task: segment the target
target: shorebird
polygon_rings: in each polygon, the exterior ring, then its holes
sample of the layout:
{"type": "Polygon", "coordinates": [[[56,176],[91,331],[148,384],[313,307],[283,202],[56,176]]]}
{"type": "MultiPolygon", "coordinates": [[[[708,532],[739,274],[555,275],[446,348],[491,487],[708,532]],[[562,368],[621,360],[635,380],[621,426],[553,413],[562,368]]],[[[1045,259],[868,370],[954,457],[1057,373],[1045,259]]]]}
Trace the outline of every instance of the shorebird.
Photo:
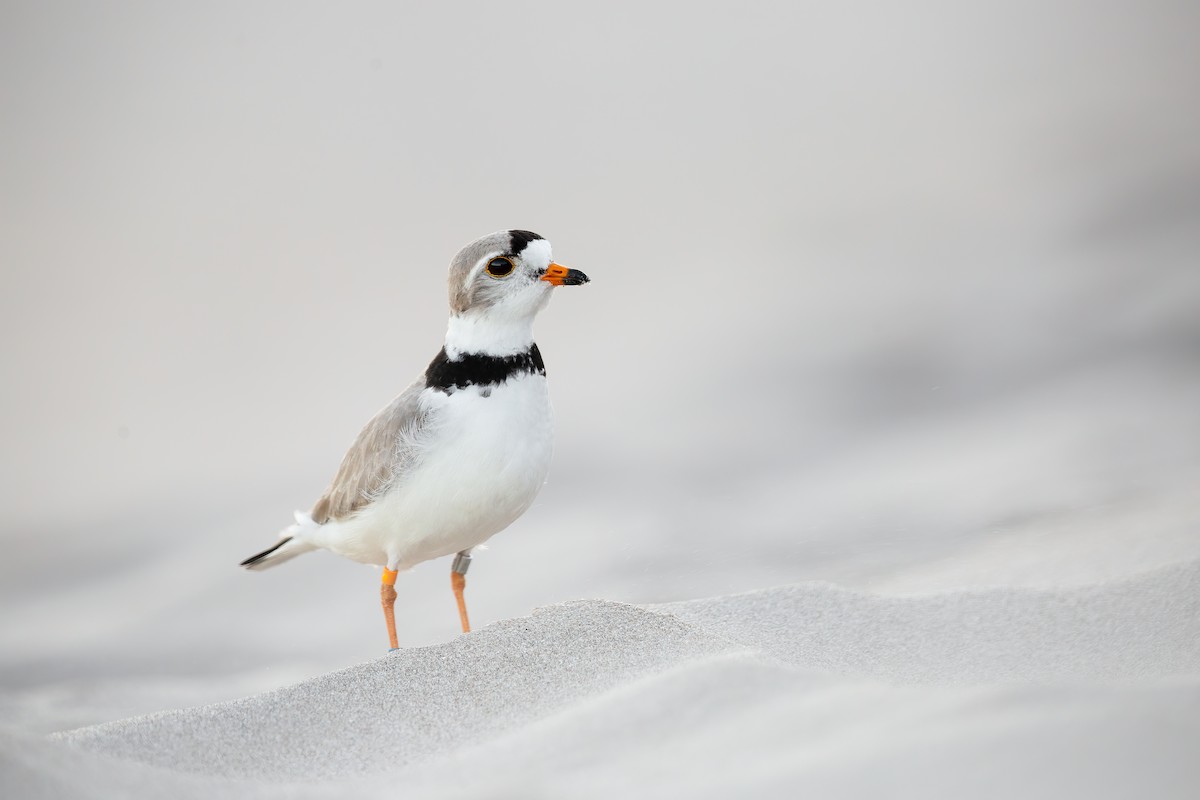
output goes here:
{"type": "Polygon", "coordinates": [[[494,232],[467,245],[452,259],[448,275],[450,312],[445,344],[422,375],[367,423],[345,455],[330,485],[308,513],[299,512],[276,544],[240,563],[249,570],[265,569],[321,548],[356,561],[382,566],[381,600],[391,649],[398,649],[394,610],[397,573],[429,560],[452,554],[451,583],[464,633],[471,631],[464,594],[473,549],[510,525],[528,509],[547,477],[552,451],[552,417],[544,364],[533,338],[533,320],[549,301],[554,287],[588,283],[586,274],[553,262],[549,241],[527,230],[494,232]]]}

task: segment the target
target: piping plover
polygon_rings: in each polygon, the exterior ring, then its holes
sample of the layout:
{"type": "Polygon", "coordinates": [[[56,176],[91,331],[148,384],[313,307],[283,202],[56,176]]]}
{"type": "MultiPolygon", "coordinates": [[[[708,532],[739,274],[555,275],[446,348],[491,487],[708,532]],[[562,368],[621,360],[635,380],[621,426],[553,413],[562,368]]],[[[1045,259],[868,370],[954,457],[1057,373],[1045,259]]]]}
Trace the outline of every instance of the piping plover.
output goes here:
{"type": "Polygon", "coordinates": [[[544,365],[531,331],[536,314],[547,305],[554,287],[587,283],[586,274],[552,262],[550,242],[529,231],[513,230],[490,234],[462,248],[450,263],[448,281],[451,312],[444,346],[419,379],[368,422],[344,457],[329,487],[307,514],[299,511],[276,545],[241,562],[251,571],[271,567],[320,547],[356,561],[383,566],[381,599],[391,647],[398,647],[394,618],[396,573],[433,558],[455,554],[450,579],[464,633],[470,630],[464,595],[471,550],[511,524],[528,509],[546,479],[552,452],[552,418],[544,365]]]}

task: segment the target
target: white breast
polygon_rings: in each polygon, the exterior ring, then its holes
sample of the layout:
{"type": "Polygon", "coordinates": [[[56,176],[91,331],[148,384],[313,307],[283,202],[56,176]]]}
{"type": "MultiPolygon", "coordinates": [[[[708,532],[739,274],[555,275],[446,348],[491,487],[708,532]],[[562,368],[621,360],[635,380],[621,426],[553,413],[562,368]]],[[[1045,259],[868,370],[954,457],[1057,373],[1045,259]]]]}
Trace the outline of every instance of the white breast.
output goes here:
{"type": "Polygon", "coordinates": [[[329,531],[328,547],[342,555],[367,563],[390,564],[402,570],[421,562],[477,546],[512,523],[528,509],[546,479],[552,454],[552,417],[545,376],[528,373],[487,389],[470,387],[447,394],[427,389],[420,400],[430,414],[431,426],[414,469],[358,515],[329,531]]]}

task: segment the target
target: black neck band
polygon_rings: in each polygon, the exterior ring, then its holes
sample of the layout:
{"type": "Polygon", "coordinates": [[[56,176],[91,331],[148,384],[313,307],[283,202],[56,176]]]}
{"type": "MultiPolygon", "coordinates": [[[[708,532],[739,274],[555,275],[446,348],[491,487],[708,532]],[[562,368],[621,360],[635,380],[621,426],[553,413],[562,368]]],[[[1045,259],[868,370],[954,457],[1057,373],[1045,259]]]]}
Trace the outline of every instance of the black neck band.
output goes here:
{"type": "Polygon", "coordinates": [[[505,382],[511,377],[528,374],[545,375],[545,368],[538,347],[534,344],[524,353],[503,357],[480,354],[463,354],[452,361],[444,347],[427,368],[425,375],[426,385],[430,388],[450,394],[457,390],[472,386],[490,387],[505,382]]]}

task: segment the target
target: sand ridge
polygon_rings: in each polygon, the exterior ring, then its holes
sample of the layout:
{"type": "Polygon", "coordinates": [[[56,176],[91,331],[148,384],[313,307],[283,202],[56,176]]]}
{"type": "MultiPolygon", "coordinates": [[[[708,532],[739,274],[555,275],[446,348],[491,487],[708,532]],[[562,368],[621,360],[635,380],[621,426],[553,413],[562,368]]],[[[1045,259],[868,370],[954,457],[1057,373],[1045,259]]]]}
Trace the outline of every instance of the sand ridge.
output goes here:
{"type": "Polygon", "coordinates": [[[170,787],[181,797],[219,784],[231,796],[339,796],[376,787],[403,787],[424,797],[459,791],[475,796],[525,796],[542,792],[603,797],[641,786],[648,796],[723,796],[750,785],[766,791],[896,791],[895,780],[922,791],[969,791],[981,796],[1020,789],[1019,772],[1036,767],[1046,778],[1042,785],[1066,791],[1085,786],[1098,796],[1118,796],[1119,778],[1157,767],[1141,779],[1168,796],[1198,771],[1184,754],[1200,740],[1200,563],[1187,563],[1096,586],[1060,590],[986,589],[906,597],[871,595],[826,584],[802,584],[719,598],[642,607],[596,600],[554,605],[436,646],[403,651],[274,691],[226,703],[149,715],[57,734],[46,741],[15,739],[4,748],[30,788],[63,781],[50,766],[68,753],[84,772],[112,761],[117,776],[143,776],[146,797],[170,787]]]}

